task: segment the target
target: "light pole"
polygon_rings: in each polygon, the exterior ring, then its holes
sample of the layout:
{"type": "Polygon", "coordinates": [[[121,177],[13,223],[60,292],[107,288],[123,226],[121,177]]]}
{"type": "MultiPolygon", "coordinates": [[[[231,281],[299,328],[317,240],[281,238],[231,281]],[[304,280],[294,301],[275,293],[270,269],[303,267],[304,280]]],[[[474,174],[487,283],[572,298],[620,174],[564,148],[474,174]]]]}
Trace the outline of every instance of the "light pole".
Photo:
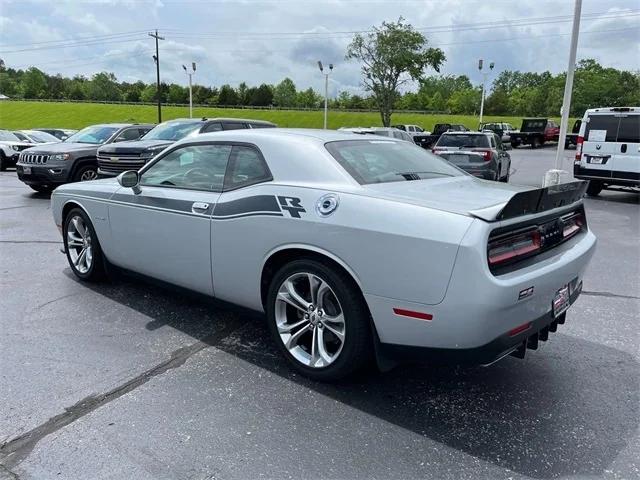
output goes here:
{"type": "Polygon", "coordinates": [[[328,80],[329,76],[333,69],[333,64],[329,64],[329,72],[325,73],[322,62],[318,60],[318,65],[321,72],[325,77],[325,85],[324,108],[324,129],[327,129],[328,101],[328,80]]]}
{"type": "Polygon", "coordinates": [[[186,66],[182,65],[183,68],[189,79],[189,110],[190,118],[193,118],[193,114],[192,91],[192,77],[195,73],[196,69],[196,63],[192,62],[191,66],[191,70],[188,70],[186,66]]]}
{"type": "MultiPolygon", "coordinates": [[[[480,125],[483,121],[483,117],[484,103],[485,97],[486,83],[489,72],[483,72],[483,59],[479,59],[478,66],[479,71],[482,73],[483,77],[482,91],[480,111],[480,125]]],[[[489,70],[492,71],[494,67],[494,62],[489,63],[489,70]]]]}

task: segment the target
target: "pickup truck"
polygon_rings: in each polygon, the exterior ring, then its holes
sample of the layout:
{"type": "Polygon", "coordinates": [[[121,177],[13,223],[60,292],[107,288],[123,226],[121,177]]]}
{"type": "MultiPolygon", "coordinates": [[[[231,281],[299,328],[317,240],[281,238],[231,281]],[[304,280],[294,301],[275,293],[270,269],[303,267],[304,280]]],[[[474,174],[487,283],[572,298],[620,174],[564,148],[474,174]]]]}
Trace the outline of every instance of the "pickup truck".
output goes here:
{"type": "Polygon", "coordinates": [[[400,125],[392,125],[392,127],[404,131],[411,136],[422,135],[428,135],[432,132],[426,131],[421,127],[416,125],[402,124],[400,125]]]}
{"type": "Polygon", "coordinates": [[[434,145],[445,132],[462,132],[469,131],[469,129],[463,125],[457,124],[441,123],[443,124],[436,124],[432,134],[424,135],[426,134],[417,134],[413,136],[413,139],[416,144],[424,148],[429,149],[434,145]]]}
{"type": "Polygon", "coordinates": [[[565,140],[565,150],[571,146],[577,147],[579,132],[583,120],[579,119],[574,122],[574,124],[571,133],[567,132],[565,140]]]}
{"type": "Polygon", "coordinates": [[[525,118],[522,122],[522,126],[519,132],[511,132],[510,136],[512,148],[516,148],[521,145],[531,145],[531,149],[541,147],[544,143],[552,141],[558,142],[560,126],[554,121],[543,118],[525,118]]]}

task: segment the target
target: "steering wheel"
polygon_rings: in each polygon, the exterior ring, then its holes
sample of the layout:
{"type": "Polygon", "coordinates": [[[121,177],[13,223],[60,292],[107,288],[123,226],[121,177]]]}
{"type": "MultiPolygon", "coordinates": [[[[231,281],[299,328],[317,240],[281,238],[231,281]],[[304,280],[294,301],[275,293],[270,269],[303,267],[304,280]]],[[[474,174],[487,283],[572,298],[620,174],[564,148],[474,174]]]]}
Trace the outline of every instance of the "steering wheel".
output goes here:
{"type": "Polygon", "coordinates": [[[209,172],[203,168],[199,167],[195,167],[186,171],[183,175],[183,180],[188,180],[190,176],[198,176],[203,178],[207,180],[211,177],[210,176],[209,172]]]}

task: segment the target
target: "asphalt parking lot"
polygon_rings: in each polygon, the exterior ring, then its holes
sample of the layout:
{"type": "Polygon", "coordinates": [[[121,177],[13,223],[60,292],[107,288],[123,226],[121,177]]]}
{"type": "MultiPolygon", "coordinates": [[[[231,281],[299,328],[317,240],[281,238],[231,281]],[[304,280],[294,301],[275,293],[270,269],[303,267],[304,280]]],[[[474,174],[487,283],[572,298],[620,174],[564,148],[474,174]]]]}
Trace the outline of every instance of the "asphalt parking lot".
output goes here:
{"type": "MultiPolygon", "coordinates": [[[[77,282],[60,251],[61,239],[51,218],[48,196],[36,194],[17,180],[14,170],[0,173],[0,263],[2,298],[0,313],[0,478],[41,479],[125,478],[129,479],[384,478],[491,479],[514,478],[640,478],[640,360],[638,320],[640,316],[640,214],[638,194],[604,191],[599,198],[586,200],[588,220],[600,242],[586,277],[583,294],[569,311],[567,322],[536,352],[529,351],[524,361],[510,357],[486,369],[406,365],[383,374],[371,372],[336,386],[311,382],[291,372],[272,345],[262,316],[127,278],[96,286],[77,282]]],[[[555,154],[553,148],[512,150],[512,183],[539,185],[555,154]]]]}

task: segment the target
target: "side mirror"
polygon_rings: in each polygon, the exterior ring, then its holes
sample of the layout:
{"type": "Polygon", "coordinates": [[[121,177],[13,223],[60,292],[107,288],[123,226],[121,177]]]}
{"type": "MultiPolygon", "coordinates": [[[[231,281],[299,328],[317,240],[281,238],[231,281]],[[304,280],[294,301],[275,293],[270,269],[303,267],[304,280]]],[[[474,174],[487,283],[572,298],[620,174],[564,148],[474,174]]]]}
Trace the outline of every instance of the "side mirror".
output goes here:
{"type": "Polygon", "coordinates": [[[131,188],[136,195],[141,193],[141,189],[139,185],[139,175],[137,171],[129,170],[131,171],[126,171],[117,176],[117,180],[119,184],[123,187],[127,188],[131,188]]]}

